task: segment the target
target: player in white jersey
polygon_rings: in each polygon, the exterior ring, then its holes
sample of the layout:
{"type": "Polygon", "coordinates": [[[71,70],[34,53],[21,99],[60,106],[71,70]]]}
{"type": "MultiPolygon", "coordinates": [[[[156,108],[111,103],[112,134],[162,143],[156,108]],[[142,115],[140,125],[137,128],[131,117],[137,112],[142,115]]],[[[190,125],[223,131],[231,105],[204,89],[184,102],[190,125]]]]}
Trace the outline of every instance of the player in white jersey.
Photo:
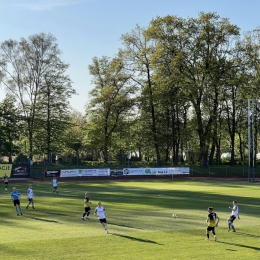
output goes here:
{"type": "Polygon", "coordinates": [[[228,219],[228,230],[229,232],[232,227],[232,231],[235,232],[237,231],[235,229],[233,223],[236,218],[240,219],[238,205],[237,206],[237,201],[233,201],[233,207],[229,207],[229,209],[232,209],[230,217],[228,219]]]}
{"type": "Polygon", "coordinates": [[[52,193],[55,192],[58,194],[57,185],[58,187],[58,182],[56,178],[54,177],[52,181],[53,186],[54,190],[53,189],[52,193]]]}
{"type": "Polygon", "coordinates": [[[28,189],[27,191],[28,203],[26,207],[26,211],[31,203],[32,205],[33,210],[34,208],[34,199],[33,201],[34,193],[32,187],[32,185],[30,184],[28,189]]]}
{"type": "Polygon", "coordinates": [[[100,222],[104,228],[106,232],[107,233],[108,233],[107,226],[107,222],[106,218],[107,214],[106,214],[104,206],[101,205],[101,202],[98,202],[98,206],[95,208],[94,215],[97,216],[100,222]]]}

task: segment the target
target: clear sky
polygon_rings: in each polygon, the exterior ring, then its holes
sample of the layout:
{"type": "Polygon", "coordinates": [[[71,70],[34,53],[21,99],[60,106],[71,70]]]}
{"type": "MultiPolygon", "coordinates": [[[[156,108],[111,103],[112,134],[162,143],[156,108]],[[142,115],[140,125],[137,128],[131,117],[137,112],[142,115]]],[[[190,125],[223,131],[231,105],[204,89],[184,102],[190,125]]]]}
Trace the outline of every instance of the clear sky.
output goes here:
{"type": "MultiPolygon", "coordinates": [[[[71,105],[74,109],[84,112],[84,107],[88,100],[88,92],[93,88],[88,70],[88,65],[92,63],[92,58],[95,56],[100,57],[104,56],[113,57],[121,46],[120,36],[131,31],[138,24],[143,27],[147,27],[150,21],[158,16],[175,15],[183,17],[197,17],[200,11],[209,12],[217,12],[221,17],[230,18],[230,22],[239,26],[242,32],[254,29],[260,25],[260,0],[0,0],[0,42],[10,39],[18,40],[22,37],[26,38],[31,35],[44,32],[53,34],[57,38],[57,42],[62,52],[62,60],[70,65],[68,73],[78,94],[70,100],[71,105]]],[[[0,101],[4,98],[5,92],[0,85],[0,101]]]]}

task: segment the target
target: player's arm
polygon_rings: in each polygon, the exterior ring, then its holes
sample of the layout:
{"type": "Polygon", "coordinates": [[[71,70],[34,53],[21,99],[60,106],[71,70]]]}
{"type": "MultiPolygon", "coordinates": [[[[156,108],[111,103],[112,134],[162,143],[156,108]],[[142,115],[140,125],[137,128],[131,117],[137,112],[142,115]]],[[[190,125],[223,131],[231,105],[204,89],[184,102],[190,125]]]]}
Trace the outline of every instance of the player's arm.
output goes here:
{"type": "Polygon", "coordinates": [[[239,213],[237,216],[239,220],[240,218],[239,213]]]}
{"type": "Polygon", "coordinates": [[[206,220],[207,224],[210,220],[209,216],[206,220]]]}
{"type": "Polygon", "coordinates": [[[14,201],[13,195],[11,193],[11,200],[14,201]]]}
{"type": "Polygon", "coordinates": [[[217,227],[220,220],[218,216],[216,214],[216,227],[217,227]]]}
{"type": "Polygon", "coordinates": [[[97,216],[97,210],[95,208],[94,215],[97,216]]]}
{"type": "Polygon", "coordinates": [[[236,211],[237,207],[235,205],[234,207],[230,207],[228,208],[232,210],[232,213],[236,211]]]}

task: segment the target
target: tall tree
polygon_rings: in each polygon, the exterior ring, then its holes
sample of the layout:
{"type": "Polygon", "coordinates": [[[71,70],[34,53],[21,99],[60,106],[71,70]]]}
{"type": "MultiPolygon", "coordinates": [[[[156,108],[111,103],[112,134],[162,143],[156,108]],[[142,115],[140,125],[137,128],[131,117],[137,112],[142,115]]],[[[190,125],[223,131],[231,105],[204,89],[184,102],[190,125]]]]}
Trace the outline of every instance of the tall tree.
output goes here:
{"type": "Polygon", "coordinates": [[[99,59],[97,57],[93,58],[93,61],[89,68],[90,73],[93,77],[94,89],[90,93],[91,100],[87,109],[87,113],[94,124],[95,127],[91,128],[93,135],[89,134],[95,139],[93,141],[97,143],[103,154],[104,162],[108,163],[108,151],[112,141],[112,135],[118,126],[119,117],[126,114],[129,109],[133,106],[133,96],[136,89],[135,85],[131,85],[131,76],[125,69],[125,65],[120,53],[119,53],[117,57],[111,59],[107,57],[103,57],[99,59]]]}
{"type": "Polygon", "coordinates": [[[147,116],[148,125],[148,129],[150,129],[150,134],[152,135],[157,164],[161,166],[160,143],[158,133],[158,126],[156,106],[157,101],[157,97],[154,91],[156,87],[155,83],[153,79],[153,70],[151,64],[151,57],[155,49],[153,42],[149,42],[149,38],[145,35],[145,30],[138,25],[136,28],[129,33],[122,35],[121,39],[124,45],[125,60],[126,60],[129,70],[132,71],[132,78],[134,82],[136,82],[141,90],[141,93],[139,98],[139,102],[142,108],[141,109],[145,111],[147,116]]]}
{"type": "Polygon", "coordinates": [[[19,110],[15,107],[15,101],[13,97],[8,95],[7,95],[5,99],[1,102],[0,103],[0,138],[2,141],[2,153],[7,156],[9,157],[9,163],[12,163],[12,157],[13,155],[17,155],[19,151],[19,148],[17,144],[19,137],[20,133],[22,130],[22,121],[19,114],[19,110]]]}
{"type": "Polygon", "coordinates": [[[232,38],[239,35],[239,30],[237,26],[231,25],[227,19],[222,19],[215,13],[205,13],[201,12],[198,18],[189,18],[185,20],[174,16],[170,16],[163,18],[157,18],[151,22],[152,31],[150,33],[150,37],[161,44],[168,51],[166,55],[171,54],[171,65],[175,69],[175,73],[178,73],[178,81],[184,95],[192,104],[197,120],[197,132],[199,137],[200,149],[201,166],[206,166],[210,141],[214,124],[217,118],[220,92],[220,87],[223,86],[223,82],[225,71],[228,67],[228,57],[232,48],[231,43],[232,38]]]}
{"type": "MultiPolygon", "coordinates": [[[[70,82],[68,77],[64,77],[63,74],[67,66],[60,59],[61,53],[59,49],[54,36],[50,34],[41,33],[30,36],[28,39],[23,38],[19,41],[9,40],[2,42],[0,49],[0,67],[1,71],[4,75],[2,82],[8,90],[15,98],[22,110],[27,126],[26,132],[29,140],[29,158],[32,159],[33,155],[34,136],[36,129],[40,127],[36,122],[41,120],[40,112],[43,108],[41,107],[42,101],[48,93],[47,86],[48,85],[52,93],[56,91],[58,87],[62,84],[64,88],[69,87],[70,82]],[[57,76],[59,80],[57,85],[57,76]],[[46,83],[48,78],[48,84],[46,83]]],[[[39,125],[42,126],[43,122],[39,125]]]]}

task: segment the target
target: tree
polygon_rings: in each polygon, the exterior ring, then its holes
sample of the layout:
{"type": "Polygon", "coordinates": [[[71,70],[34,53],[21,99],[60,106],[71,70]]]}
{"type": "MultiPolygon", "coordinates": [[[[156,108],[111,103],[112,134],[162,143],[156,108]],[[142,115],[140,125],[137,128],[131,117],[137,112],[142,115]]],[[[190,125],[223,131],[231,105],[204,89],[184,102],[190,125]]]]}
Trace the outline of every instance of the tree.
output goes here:
{"type": "Polygon", "coordinates": [[[86,135],[86,126],[87,124],[86,119],[82,114],[82,113],[77,111],[73,111],[70,116],[70,124],[65,130],[64,138],[62,138],[67,148],[73,150],[75,153],[77,160],[77,166],[79,163],[79,156],[80,152],[84,147],[84,138],[86,135]]]}
{"type": "Polygon", "coordinates": [[[171,66],[171,70],[176,74],[177,83],[184,97],[192,104],[197,121],[197,132],[199,137],[200,149],[201,166],[206,167],[210,142],[213,132],[216,136],[216,131],[212,131],[218,115],[219,99],[222,92],[221,88],[225,79],[226,70],[229,69],[229,62],[228,58],[232,49],[231,40],[234,37],[239,35],[239,30],[236,25],[231,25],[227,19],[222,19],[215,13],[205,13],[201,12],[198,18],[189,18],[185,20],[174,16],[170,16],[163,18],[157,18],[151,22],[150,38],[159,43],[159,52],[162,45],[166,53],[161,54],[162,61],[165,56],[171,55],[169,61],[171,66]]]}
{"type": "Polygon", "coordinates": [[[121,38],[125,48],[124,50],[125,58],[128,68],[132,74],[132,80],[137,83],[141,91],[140,96],[138,100],[142,110],[144,111],[147,117],[148,124],[148,128],[153,138],[153,144],[156,156],[157,165],[161,165],[160,145],[158,134],[157,123],[157,110],[156,112],[157,96],[154,94],[156,86],[152,76],[153,74],[153,70],[151,66],[151,57],[155,49],[154,45],[145,34],[145,30],[138,26],[137,25],[136,29],[131,31],[131,33],[124,34],[121,38]]]}
{"type": "Polygon", "coordinates": [[[12,156],[18,154],[19,150],[18,144],[17,144],[21,130],[21,119],[19,116],[19,111],[14,105],[15,101],[13,97],[12,97],[8,95],[7,96],[0,104],[0,134],[2,142],[2,148],[3,154],[9,157],[9,163],[12,163],[12,156]]]}
{"type": "Polygon", "coordinates": [[[111,59],[107,57],[103,57],[99,59],[96,57],[93,58],[93,63],[89,67],[90,74],[93,76],[93,84],[95,85],[94,89],[90,92],[91,99],[87,109],[87,113],[90,120],[95,124],[90,130],[89,135],[93,137],[93,142],[97,144],[100,150],[102,151],[105,163],[108,163],[108,151],[112,141],[112,136],[118,126],[119,118],[126,115],[127,111],[133,106],[133,95],[136,89],[135,85],[131,85],[131,76],[125,69],[125,65],[120,53],[119,53],[117,57],[111,59]]]}
{"type": "MultiPolygon", "coordinates": [[[[33,35],[26,39],[22,38],[19,42],[12,40],[5,41],[1,44],[0,53],[1,60],[0,63],[0,68],[5,77],[2,77],[2,82],[9,92],[15,97],[17,104],[21,107],[24,119],[26,123],[26,132],[29,142],[29,158],[32,159],[33,155],[33,148],[35,140],[35,133],[38,128],[43,126],[42,117],[42,110],[47,109],[41,106],[43,101],[48,92],[54,94],[57,90],[57,88],[62,86],[66,89],[70,88],[70,81],[68,77],[63,75],[67,67],[60,59],[61,53],[59,49],[54,35],[42,33],[33,35]]],[[[68,97],[62,96],[61,101],[68,97]]],[[[50,136],[49,132],[46,136],[50,136]]]]}

